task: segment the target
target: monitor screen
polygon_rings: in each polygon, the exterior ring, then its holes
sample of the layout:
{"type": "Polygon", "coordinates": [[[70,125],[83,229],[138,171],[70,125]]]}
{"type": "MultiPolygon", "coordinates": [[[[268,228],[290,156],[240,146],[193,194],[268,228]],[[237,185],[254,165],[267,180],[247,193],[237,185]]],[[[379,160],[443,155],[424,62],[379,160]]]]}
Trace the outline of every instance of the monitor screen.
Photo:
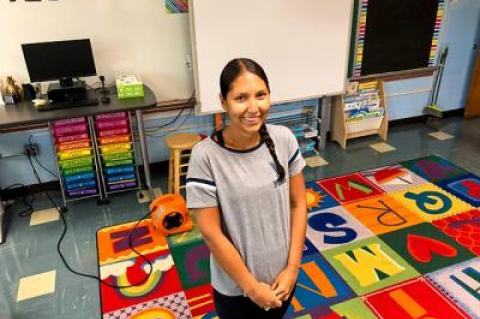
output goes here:
{"type": "Polygon", "coordinates": [[[91,45],[89,39],[35,43],[22,44],[22,47],[31,82],[37,82],[55,80],[63,78],[72,78],[77,77],[92,76],[96,75],[96,70],[91,45]]]}

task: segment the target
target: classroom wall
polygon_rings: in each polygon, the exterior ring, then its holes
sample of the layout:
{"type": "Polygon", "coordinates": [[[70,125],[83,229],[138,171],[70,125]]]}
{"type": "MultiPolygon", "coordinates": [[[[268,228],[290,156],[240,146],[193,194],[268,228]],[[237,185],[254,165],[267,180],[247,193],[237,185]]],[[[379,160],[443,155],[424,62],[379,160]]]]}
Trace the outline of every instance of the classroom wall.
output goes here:
{"type": "MultiPolygon", "coordinates": [[[[105,75],[107,83],[114,83],[115,77],[122,74],[138,74],[147,85],[152,88],[159,100],[165,100],[179,98],[189,98],[193,91],[192,71],[187,68],[186,60],[191,60],[191,48],[189,36],[188,14],[168,14],[163,0],[80,0],[38,1],[30,2],[19,0],[15,2],[0,1],[0,37],[1,41],[0,60],[0,76],[13,75],[18,81],[29,82],[29,77],[20,44],[26,43],[90,38],[98,75],[105,75]]],[[[89,77],[85,79],[91,83],[98,82],[98,77],[89,77]]]]}
{"type": "MultiPolygon", "coordinates": [[[[472,54],[471,47],[480,23],[480,0],[460,0],[456,1],[447,1],[446,10],[446,21],[441,33],[440,44],[441,49],[448,43],[450,52],[444,77],[439,96],[439,104],[447,110],[456,109],[463,107],[468,88],[472,59],[468,57],[472,54]]],[[[423,107],[429,102],[432,77],[422,77],[412,79],[389,82],[385,84],[386,99],[389,109],[389,115],[391,120],[406,118],[421,115],[423,107]]],[[[50,139],[47,130],[37,130],[33,131],[0,134],[0,153],[5,155],[23,152],[23,144],[28,142],[29,135],[33,135],[33,141],[40,144],[41,153],[39,158],[51,171],[55,169],[54,158],[50,139]]],[[[0,187],[5,187],[14,183],[31,184],[35,183],[28,161],[22,156],[8,159],[0,159],[0,187]]],[[[187,115],[181,117],[176,125],[170,126],[170,131],[162,130],[163,134],[177,130],[183,130],[208,134],[213,130],[213,120],[211,116],[197,117],[192,113],[187,119],[187,115]]],[[[148,142],[151,162],[156,162],[165,160],[169,157],[162,136],[150,136],[148,142]]],[[[176,114],[153,115],[148,115],[145,124],[149,131],[169,121],[176,114]]],[[[302,101],[297,103],[290,104],[280,107],[294,112],[299,105],[313,104],[317,101],[302,101]]],[[[49,181],[54,179],[47,173],[41,172],[42,180],[49,181]]],[[[145,20],[145,27],[149,28],[149,22],[145,20]]],[[[164,43],[164,48],[168,51],[168,43],[164,43]]],[[[1,68],[0,75],[4,76],[1,68]]]]}
{"type": "Polygon", "coordinates": [[[428,75],[427,77],[423,77],[401,80],[385,82],[384,84],[385,98],[388,110],[389,120],[395,120],[422,115],[423,108],[427,105],[431,92],[433,77],[428,75]]]}

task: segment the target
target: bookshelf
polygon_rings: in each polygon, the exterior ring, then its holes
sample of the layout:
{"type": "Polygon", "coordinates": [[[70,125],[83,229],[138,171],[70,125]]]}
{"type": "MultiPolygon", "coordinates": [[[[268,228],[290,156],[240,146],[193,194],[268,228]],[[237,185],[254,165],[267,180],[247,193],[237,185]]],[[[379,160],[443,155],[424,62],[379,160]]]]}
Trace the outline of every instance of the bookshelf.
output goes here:
{"type": "Polygon", "coordinates": [[[347,94],[335,97],[334,106],[332,112],[332,132],[331,136],[332,140],[338,142],[343,149],[346,149],[347,140],[354,138],[377,134],[385,141],[387,140],[388,128],[388,121],[387,108],[384,97],[384,92],[383,81],[379,80],[368,80],[370,81],[354,82],[349,83],[347,94]]]}

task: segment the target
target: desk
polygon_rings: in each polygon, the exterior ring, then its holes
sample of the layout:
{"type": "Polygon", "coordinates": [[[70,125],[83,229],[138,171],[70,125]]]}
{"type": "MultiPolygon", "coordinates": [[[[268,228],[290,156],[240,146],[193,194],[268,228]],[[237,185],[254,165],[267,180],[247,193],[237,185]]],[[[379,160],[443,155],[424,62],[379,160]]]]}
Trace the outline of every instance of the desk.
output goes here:
{"type": "MultiPolygon", "coordinates": [[[[35,110],[31,102],[24,102],[13,105],[0,106],[0,130],[24,126],[39,124],[44,124],[50,121],[68,118],[89,116],[97,114],[113,112],[135,112],[140,145],[142,155],[145,179],[145,188],[150,192],[151,198],[153,198],[149,165],[148,151],[144,129],[143,117],[142,110],[153,108],[157,105],[155,96],[151,89],[144,85],[144,97],[124,100],[119,100],[115,94],[110,94],[110,103],[104,105],[101,101],[102,94],[91,90],[89,93],[97,96],[99,100],[99,104],[95,106],[76,107],[42,112],[35,110]]],[[[4,226],[2,220],[4,210],[0,210],[0,230],[4,226]]],[[[4,239],[4,232],[0,231],[0,244],[4,239]]]]}

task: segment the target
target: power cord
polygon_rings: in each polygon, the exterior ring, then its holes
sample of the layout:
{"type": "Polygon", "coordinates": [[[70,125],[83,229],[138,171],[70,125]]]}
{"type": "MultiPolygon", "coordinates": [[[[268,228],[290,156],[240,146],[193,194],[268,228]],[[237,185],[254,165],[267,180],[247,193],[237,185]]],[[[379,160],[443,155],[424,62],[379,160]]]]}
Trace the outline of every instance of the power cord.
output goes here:
{"type": "Polygon", "coordinates": [[[43,165],[38,158],[36,154],[34,157],[35,162],[42,168],[52,176],[56,179],[59,179],[59,177],[54,173],[43,165]]]}
{"type": "Polygon", "coordinates": [[[101,84],[101,82],[94,82],[94,83],[90,85],[85,81],[81,80],[79,77],[75,77],[74,79],[79,82],[83,82],[88,89],[92,90],[96,90],[101,89],[101,87],[95,88],[93,87],[96,85],[101,84]]]}
{"type": "Polygon", "coordinates": [[[185,110],[186,108],[186,106],[180,110],[180,111],[174,118],[174,119],[166,123],[159,126],[152,130],[147,131],[147,135],[152,136],[154,136],[155,133],[164,128],[174,123],[175,123],[185,110]]]}
{"type": "MultiPolygon", "coordinates": [[[[177,125],[174,129],[170,129],[169,131],[175,131],[179,129],[190,117],[193,111],[190,109],[189,113],[185,116],[181,123],[177,125]]],[[[148,135],[151,137],[159,138],[164,137],[169,135],[171,133],[163,133],[165,134],[153,135],[148,135]]]]}
{"type": "MultiPolygon", "coordinates": [[[[49,169],[41,163],[36,154],[34,154],[34,157],[33,157],[37,164],[52,176],[56,179],[59,179],[59,177],[49,169]]],[[[32,139],[33,135],[30,135],[28,140],[30,149],[32,149],[32,139]]]]}
{"type": "MultiPolygon", "coordinates": [[[[99,277],[94,275],[82,273],[75,270],[70,266],[63,255],[61,251],[61,244],[63,240],[68,229],[68,227],[65,216],[64,217],[64,212],[51,197],[48,191],[44,190],[45,193],[51,204],[56,208],[63,223],[63,230],[61,235],[57,243],[57,251],[62,261],[65,266],[71,273],[84,277],[94,279],[98,281],[102,284],[112,288],[120,289],[133,287],[142,285],[148,280],[153,271],[153,265],[149,259],[144,255],[137,251],[133,246],[133,242],[137,239],[133,237],[137,230],[140,223],[152,213],[150,212],[145,214],[142,218],[138,220],[134,228],[130,231],[128,240],[130,249],[145,261],[147,262],[150,268],[148,274],[140,281],[130,285],[114,285],[106,282],[99,277]]],[[[41,186],[42,183],[40,177],[33,163],[32,158],[30,154],[27,155],[28,159],[33,172],[35,177],[37,181],[41,186]]],[[[31,137],[28,142],[31,143],[31,137]]]]}
{"type": "Polygon", "coordinates": [[[23,156],[26,154],[10,154],[6,155],[0,154],[0,160],[5,159],[7,159],[17,157],[23,156]]]}
{"type": "Polygon", "coordinates": [[[4,190],[11,190],[15,188],[25,187],[25,185],[20,183],[15,183],[13,184],[12,184],[4,188],[4,190]]]}
{"type": "MultiPolygon", "coordinates": [[[[30,216],[33,212],[34,211],[33,204],[35,200],[35,196],[33,192],[28,192],[23,196],[22,201],[23,203],[25,208],[18,213],[19,217],[23,217],[22,218],[30,216]]],[[[4,188],[4,190],[12,190],[16,188],[24,188],[27,186],[26,185],[19,183],[15,183],[4,188]]]]}
{"type": "Polygon", "coordinates": [[[26,208],[18,213],[19,217],[27,217],[31,215],[34,211],[33,205],[36,198],[35,197],[34,193],[33,192],[25,195],[24,196],[22,200],[24,205],[26,208]]]}
{"type": "Polygon", "coordinates": [[[154,130],[147,130],[147,136],[155,136],[155,133],[164,128],[176,122],[187,108],[187,106],[193,102],[195,98],[195,92],[194,90],[191,96],[187,101],[185,105],[183,106],[179,112],[174,118],[174,119],[153,129],[154,130]]]}

